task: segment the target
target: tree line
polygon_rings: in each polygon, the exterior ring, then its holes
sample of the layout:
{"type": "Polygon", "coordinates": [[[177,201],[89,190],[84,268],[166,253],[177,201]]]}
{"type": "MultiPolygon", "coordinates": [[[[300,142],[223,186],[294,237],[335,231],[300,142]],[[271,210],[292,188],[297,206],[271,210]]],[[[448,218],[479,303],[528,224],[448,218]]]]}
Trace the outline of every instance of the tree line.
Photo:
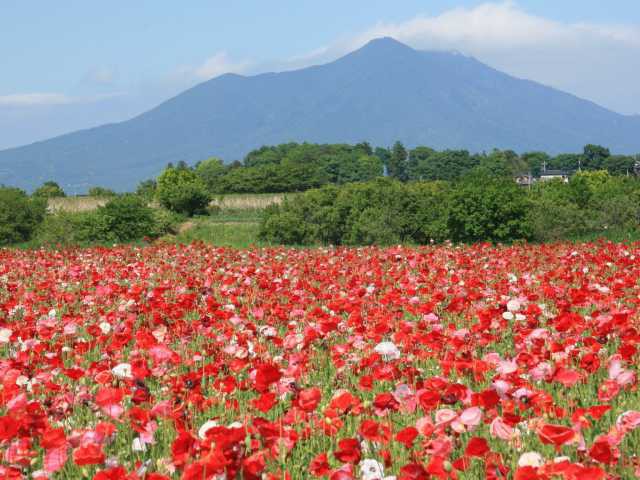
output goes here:
{"type": "Polygon", "coordinates": [[[260,228],[260,237],[267,242],[295,245],[356,245],[409,243],[426,244],[448,241],[461,242],[509,242],[522,240],[542,242],[595,237],[626,238],[637,236],[640,223],[640,181],[635,177],[610,175],[606,170],[578,172],[566,183],[560,179],[535,183],[531,189],[522,188],[507,176],[494,175],[489,170],[477,168],[455,181],[419,181],[401,182],[397,179],[383,178],[340,186],[330,185],[308,191],[267,209],[260,228]]]}
{"type": "MultiPolygon", "coordinates": [[[[183,162],[172,168],[192,170],[210,194],[245,193],[276,193],[299,192],[329,184],[341,185],[356,182],[364,182],[384,176],[403,181],[429,180],[456,181],[475,169],[481,168],[497,175],[526,175],[539,176],[544,169],[560,169],[570,171],[588,171],[605,170],[612,175],[633,174],[635,165],[640,161],[640,155],[613,155],[607,148],[597,145],[586,145],[581,153],[562,154],[553,156],[543,152],[529,152],[520,155],[511,150],[497,150],[481,153],[471,153],[466,150],[437,150],[424,146],[408,149],[399,141],[390,148],[374,147],[365,142],[355,145],[333,144],[288,143],[275,146],[265,146],[249,153],[243,160],[226,165],[220,159],[213,157],[199,162],[192,167],[183,162]]],[[[147,181],[140,185],[141,190],[153,188],[153,181],[147,181]]]]}

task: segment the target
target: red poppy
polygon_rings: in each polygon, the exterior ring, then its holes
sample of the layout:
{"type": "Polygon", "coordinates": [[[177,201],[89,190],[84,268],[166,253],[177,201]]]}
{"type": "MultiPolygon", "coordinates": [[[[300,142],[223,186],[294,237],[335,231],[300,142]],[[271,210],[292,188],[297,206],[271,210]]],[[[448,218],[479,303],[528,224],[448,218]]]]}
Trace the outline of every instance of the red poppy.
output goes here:
{"type": "Polygon", "coordinates": [[[281,373],[278,367],[274,365],[269,363],[265,363],[260,365],[256,367],[255,388],[258,392],[265,392],[268,390],[269,386],[277,382],[281,377],[281,373]]]}
{"type": "Polygon", "coordinates": [[[309,412],[315,410],[321,399],[321,390],[317,387],[313,387],[300,391],[298,395],[298,406],[303,410],[309,412]]]}
{"type": "Polygon", "coordinates": [[[571,441],[575,438],[576,434],[571,428],[560,425],[546,424],[537,432],[542,443],[548,444],[552,444],[558,447],[571,441]]]}
{"type": "Polygon", "coordinates": [[[311,474],[315,476],[320,477],[328,475],[330,471],[330,467],[326,453],[321,453],[316,456],[311,462],[309,466],[309,470],[311,474]]]}
{"type": "Polygon", "coordinates": [[[486,439],[481,437],[472,437],[468,442],[464,453],[468,456],[477,457],[482,457],[490,451],[490,448],[486,439]]]}
{"type": "Polygon", "coordinates": [[[79,466],[100,464],[104,463],[105,459],[105,455],[101,446],[92,443],[76,448],[73,452],[73,459],[75,464],[79,466]]]}
{"type": "Polygon", "coordinates": [[[616,462],[613,451],[609,443],[606,438],[601,437],[601,438],[596,439],[589,451],[589,456],[593,459],[599,462],[607,464],[612,464],[616,462]]]}
{"type": "Polygon", "coordinates": [[[348,439],[343,439],[338,442],[338,449],[334,452],[334,456],[340,461],[344,463],[350,463],[355,464],[359,463],[361,457],[361,453],[360,444],[358,440],[353,438],[346,438],[348,439]]]}
{"type": "Polygon", "coordinates": [[[255,408],[264,413],[268,412],[272,407],[278,403],[277,397],[274,393],[269,392],[261,394],[258,398],[252,400],[251,402],[254,407],[255,408]]]}
{"type": "Polygon", "coordinates": [[[411,449],[416,438],[419,434],[417,429],[414,427],[406,427],[397,433],[395,439],[399,442],[403,444],[407,449],[411,449]]]}

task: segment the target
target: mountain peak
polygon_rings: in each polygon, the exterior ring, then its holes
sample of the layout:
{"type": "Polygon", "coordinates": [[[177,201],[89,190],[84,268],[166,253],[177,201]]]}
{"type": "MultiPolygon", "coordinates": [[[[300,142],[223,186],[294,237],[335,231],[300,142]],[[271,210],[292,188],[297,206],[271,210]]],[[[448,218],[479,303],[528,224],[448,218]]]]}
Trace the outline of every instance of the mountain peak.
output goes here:
{"type": "Polygon", "coordinates": [[[364,46],[360,48],[360,51],[383,51],[387,52],[400,51],[415,51],[414,49],[407,45],[391,37],[386,36],[373,39],[366,43],[364,46]]]}

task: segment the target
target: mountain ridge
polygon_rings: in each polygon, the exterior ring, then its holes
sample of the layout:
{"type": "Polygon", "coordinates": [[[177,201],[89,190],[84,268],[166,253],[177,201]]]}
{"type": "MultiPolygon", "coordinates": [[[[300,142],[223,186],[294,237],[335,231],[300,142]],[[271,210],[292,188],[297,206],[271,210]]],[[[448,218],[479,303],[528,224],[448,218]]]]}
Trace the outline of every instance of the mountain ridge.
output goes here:
{"type": "Polygon", "coordinates": [[[436,148],[464,148],[473,151],[508,148],[518,151],[545,150],[554,153],[577,151],[586,143],[601,143],[619,154],[640,152],[640,116],[625,116],[573,95],[529,80],[516,78],[486,65],[474,58],[457,53],[416,50],[388,37],[373,40],[362,47],[330,63],[284,72],[269,72],[251,76],[225,74],[197,85],[128,120],[77,131],[24,146],[0,151],[0,182],[31,189],[49,179],[57,180],[68,191],[82,191],[93,185],[101,185],[120,190],[131,190],[139,180],[154,176],[169,162],[183,160],[193,162],[215,154],[230,162],[241,158],[250,150],[264,145],[288,142],[355,143],[362,141],[387,146],[400,139],[408,146],[426,145],[436,148]]]}

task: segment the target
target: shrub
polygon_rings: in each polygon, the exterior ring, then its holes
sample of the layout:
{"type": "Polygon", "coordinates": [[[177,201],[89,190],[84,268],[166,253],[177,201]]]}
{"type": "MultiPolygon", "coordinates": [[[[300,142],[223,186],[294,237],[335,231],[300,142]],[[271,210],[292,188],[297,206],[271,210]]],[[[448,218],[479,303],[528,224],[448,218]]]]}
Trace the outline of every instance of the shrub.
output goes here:
{"type": "Polygon", "coordinates": [[[204,183],[192,170],[185,168],[168,168],[158,177],[156,195],[160,204],[171,211],[190,216],[199,213],[205,213],[210,198],[204,183]]]}
{"type": "Polygon", "coordinates": [[[345,244],[352,245],[389,244],[401,242],[421,242],[433,238],[440,240],[446,238],[445,201],[446,190],[443,183],[432,187],[401,183],[387,178],[364,183],[353,183],[340,187],[330,186],[308,191],[292,200],[286,200],[281,206],[272,206],[266,210],[261,227],[261,238],[272,243],[299,244],[345,244]]]}
{"type": "Polygon", "coordinates": [[[307,245],[315,243],[314,235],[307,235],[308,226],[301,220],[297,212],[293,211],[289,211],[279,206],[268,207],[260,228],[259,237],[263,240],[270,242],[279,243],[290,245],[307,245]]]}
{"type": "Polygon", "coordinates": [[[105,205],[92,212],[71,213],[62,211],[47,216],[38,231],[36,243],[44,245],[81,245],[95,243],[103,243],[126,242],[146,238],[156,238],[168,233],[175,232],[175,226],[180,220],[179,216],[166,210],[149,208],[142,198],[132,195],[124,195],[111,200],[105,205]]]}
{"type": "Polygon", "coordinates": [[[35,235],[35,244],[46,246],[65,246],[85,244],[91,242],[91,236],[94,212],[69,212],[61,210],[54,213],[46,215],[43,221],[39,226],[35,235]]]}
{"type": "Polygon", "coordinates": [[[154,224],[153,228],[146,236],[153,238],[157,238],[169,234],[178,234],[178,225],[183,221],[184,217],[181,215],[163,208],[152,208],[152,213],[154,224]]]}
{"type": "Polygon", "coordinates": [[[526,194],[511,178],[490,176],[482,173],[467,176],[453,188],[449,208],[447,224],[452,240],[465,242],[484,241],[509,241],[530,238],[530,229],[527,222],[528,202],[526,194]]]}
{"type": "Polygon", "coordinates": [[[41,198],[31,198],[23,191],[16,188],[0,187],[0,245],[7,245],[13,243],[28,241],[36,228],[42,221],[46,211],[46,201],[41,198]]]}
{"type": "Polygon", "coordinates": [[[132,195],[127,195],[120,197],[116,197],[96,210],[93,224],[95,231],[91,236],[94,241],[106,241],[123,242],[142,238],[153,234],[155,230],[155,221],[152,209],[139,197],[132,195]]]}
{"type": "Polygon", "coordinates": [[[571,238],[577,238],[584,234],[588,231],[586,214],[577,204],[565,198],[554,198],[550,196],[539,196],[532,201],[528,214],[528,218],[527,222],[530,227],[532,239],[541,242],[556,241],[571,238]]]}
{"type": "Polygon", "coordinates": [[[65,197],[66,195],[64,191],[56,182],[52,181],[47,181],[41,186],[36,189],[32,194],[34,197],[47,198],[65,197]]]}

